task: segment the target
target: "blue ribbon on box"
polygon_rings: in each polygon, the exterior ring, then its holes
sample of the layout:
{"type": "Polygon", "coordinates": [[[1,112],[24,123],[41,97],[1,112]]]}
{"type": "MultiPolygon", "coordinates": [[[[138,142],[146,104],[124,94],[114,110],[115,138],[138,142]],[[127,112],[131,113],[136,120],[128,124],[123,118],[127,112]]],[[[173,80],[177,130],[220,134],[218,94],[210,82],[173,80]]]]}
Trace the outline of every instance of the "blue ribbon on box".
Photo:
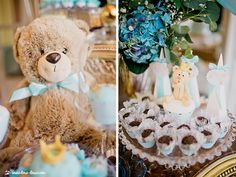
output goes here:
{"type": "Polygon", "coordinates": [[[79,93],[79,86],[84,93],[88,92],[89,88],[85,82],[84,76],[82,72],[80,72],[79,76],[79,78],[77,74],[73,74],[63,81],[55,83],[55,84],[48,86],[44,84],[40,83],[33,82],[27,87],[21,88],[14,91],[10,99],[10,103],[11,102],[18,100],[24,99],[28,97],[41,95],[48,90],[58,88],[62,88],[66,89],[79,93]]]}
{"type": "Polygon", "coordinates": [[[188,63],[189,64],[193,64],[198,62],[199,61],[199,57],[197,56],[195,56],[191,59],[188,58],[184,56],[182,56],[181,59],[182,61],[188,63]]]}
{"type": "Polygon", "coordinates": [[[213,63],[210,63],[209,65],[209,69],[214,70],[219,70],[226,71],[231,67],[227,66],[229,65],[219,66],[213,63]]]}

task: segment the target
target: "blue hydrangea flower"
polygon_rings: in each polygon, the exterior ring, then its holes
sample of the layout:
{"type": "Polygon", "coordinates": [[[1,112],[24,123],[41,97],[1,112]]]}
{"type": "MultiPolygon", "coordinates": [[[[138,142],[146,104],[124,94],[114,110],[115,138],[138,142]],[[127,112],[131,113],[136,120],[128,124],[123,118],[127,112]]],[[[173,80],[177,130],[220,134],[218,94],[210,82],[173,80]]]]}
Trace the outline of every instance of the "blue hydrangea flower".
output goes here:
{"type": "Polygon", "coordinates": [[[171,22],[171,16],[167,12],[164,6],[160,3],[158,3],[157,6],[151,8],[140,6],[130,14],[122,14],[120,17],[119,40],[119,47],[122,53],[126,59],[130,59],[137,63],[149,63],[155,61],[158,57],[159,52],[161,47],[166,47],[165,41],[167,34],[167,29],[171,22]]]}

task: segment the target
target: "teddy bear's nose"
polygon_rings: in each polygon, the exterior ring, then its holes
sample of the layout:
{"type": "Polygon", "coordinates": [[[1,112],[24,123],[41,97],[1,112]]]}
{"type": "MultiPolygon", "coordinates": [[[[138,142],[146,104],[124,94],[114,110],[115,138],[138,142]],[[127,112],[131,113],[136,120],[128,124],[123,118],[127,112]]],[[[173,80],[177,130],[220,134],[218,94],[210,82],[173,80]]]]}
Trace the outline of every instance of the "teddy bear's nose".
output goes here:
{"type": "Polygon", "coordinates": [[[56,63],[60,60],[61,56],[60,54],[55,52],[56,53],[52,53],[46,56],[46,60],[51,63],[54,64],[56,63]]]}

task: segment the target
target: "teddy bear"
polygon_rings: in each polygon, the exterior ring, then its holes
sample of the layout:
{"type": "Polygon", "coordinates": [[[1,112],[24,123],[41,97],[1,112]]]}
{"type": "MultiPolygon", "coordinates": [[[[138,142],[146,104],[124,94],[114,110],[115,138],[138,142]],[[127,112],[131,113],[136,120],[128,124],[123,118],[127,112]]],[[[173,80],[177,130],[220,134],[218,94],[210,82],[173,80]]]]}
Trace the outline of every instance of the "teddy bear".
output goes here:
{"type": "Polygon", "coordinates": [[[13,49],[16,62],[18,63],[25,78],[13,94],[8,108],[10,113],[10,119],[8,135],[8,142],[5,146],[6,148],[0,151],[0,161],[6,159],[10,153],[11,155],[21,149],[38,144],[40,139],[48,142],[53,141],[56,135],[60,135],[62,141],[68,143],[74,143],[78,142],[84,145],[90,149],[95,153],[100,153],[101,149],[101,144],[106,137],[106,148],[115,148],[115,135],[106,133],[101,129],[91,126],[86,119],[91,109],[88,98],[86,94],[86,84],[85,79],[88,74],[83,70],[90,48],[87,38],[89,31],[88,25],[83,20],[74,20],[59,16],[43,16],[32,21],[29,25],[18,28],[15,35],[13,49]]]}
{"type": "Polygon", "coordinates": [[[192,69],[187,63],[183,62],[182,62],[180,66],[177,66],[177,65],[173,67],[172,83],[173,91],[173,96],[175,100],[177,100],[181,101],[184,106],[188,106],[190,102],[191,98],[189,92],[188,83],[190,78],[192,74],[192,69]]]}

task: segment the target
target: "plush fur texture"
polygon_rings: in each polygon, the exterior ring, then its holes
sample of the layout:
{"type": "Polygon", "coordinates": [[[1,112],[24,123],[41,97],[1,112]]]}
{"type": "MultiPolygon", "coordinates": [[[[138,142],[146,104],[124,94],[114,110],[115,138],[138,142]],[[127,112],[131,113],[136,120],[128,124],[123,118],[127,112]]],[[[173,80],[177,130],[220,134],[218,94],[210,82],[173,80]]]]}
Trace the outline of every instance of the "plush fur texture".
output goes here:
{"type": "MultiPolygon", "coordinates": [[[[90,126],[86,121],[86,119],[91,111],[90,105],[88,99],[84,93],[76,93],[62,88],[50,90],[39,96],[29,98],[13,102],[9,106],[9,110],[11,115],[10,122],[9,132],[8,136],[9,140],[5,150],[0,151],[0,162],[8,157],[7,153],[11,155],[18,149],[24,148],[38,143],[40,138],[46,141],[53,141],[57,134],[61,136],[62,141],[67,142],[78,142],[87,146],[99,154],[101,145],[106,134],[100,130],[90,126]]],[[[38,60],[53,51],[57,51],[63,53],[66,47],[66,57],[70,59],[71,67],[71,73],[78,73],[79,69],[83,69],[87,58],[89,46],[87,42],[88,27],[84,21],[73,21],[63,17],[53,16],[47,16],[36,19],[28,25],[17,30],[14,43],[14,52],[16,60],[19,64],[26,79],[18,86],[21,88],[29,85],[30,81],[45,83],[50,83],[47,78],[40,75],[38,69],[38,60]]],[[[108,149],[115,146],[115,135],[109,135],[106,139],[108,149]]]]}

